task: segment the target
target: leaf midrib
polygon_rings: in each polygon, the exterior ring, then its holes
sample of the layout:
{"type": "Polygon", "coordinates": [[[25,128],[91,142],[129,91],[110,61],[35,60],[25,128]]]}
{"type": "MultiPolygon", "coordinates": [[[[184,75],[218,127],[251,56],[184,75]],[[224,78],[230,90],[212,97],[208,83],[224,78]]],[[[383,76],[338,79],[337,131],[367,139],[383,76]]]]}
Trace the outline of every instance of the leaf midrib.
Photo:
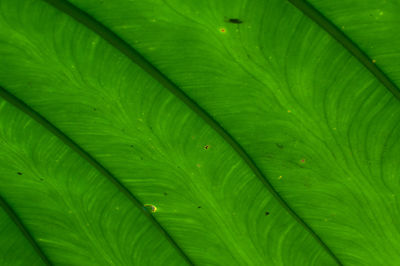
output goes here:
{"type": "Polygon", "coordinates": [[[30,244],[41,259],[45,264],[46,265],[52,265],[51,263],[41,248],[31,235],[29,231],[23,223],[22,221],[7,202],[0,196],[0,206],[17,227],[30,244]]]}
{"type": "Polygon", "coordinates": [[[371,58],[342,31],[332,22],[327,18],[318,10],[312,5],[308,2],[304,0],[289,0],[290,3],[317,24],[339,43],[352,55],[366,68],[371,72],[386,89],[391,92],[394,97],[400,100],[400,90],[396,84],[375,64],[371,58]]]}
{"type": "Polygon", "coordinates": [[[323,241],[303,219],[294,212],[288,204],[277,192],[255,163],[243,148],[216,120],[183,92],[182,90],[131,46],[116,34],[90,15],[72,4],[63,0],[43,0],[57,9],[71,17],[94,32],[122,53],[134,63],[140,67],[178,98],[200,117],[224,139],[244,161],[282,207],[304,228],[339,265],[343,265],[332,251],[323,241]]]}
{"type": "MultiPolygon", "coordinates": [[[[44,117],[30,107],[25,103],[0,86],[0,96],[9,103],[21,111],[29,116],[55,136],[91,165],[105,177],[125,196],[136,206],[161,233],[167,240],[178,252],[189,265],[195,265],[169,234],[148,211],[146,211],[143,204],[109,171],[86,151],[60,130],[44,117]]],[[[19,218],[11,207],[3,200],[3,202],[0,194],[0,205],[31,244],[38,254],[47,265],[51,265],[50,261],[19,218]]]]}
{"type": "MultiPolygon", "coordinates": [[[[172,93],[198,115],[226,141],[245,162],[284,209],[300,224],[307,230],[335,261],[340,265],[342,264],[336,256],[330,249],[305,221],[293,211],[286,201],[279,195],[251,158],[239,143],[209,114],[190,98],[176,85],[153,65],[148,61],[130,45],[101,23],[85,12],[76,7],[70,3],[63,0],[43,0],[74,19],[88,28],[101,37],[149,74],[163,86],[172,93]]],[[[316,23],[329,34],[367,68],[394,97],[400,100],[400,90],[396,85],[356,44],[315,8],[305,0],[289,0],[294,6],[316,23]]],[[[142,210],[142,205],[138,199],[128,190],[105,168],[92,157],[84,150],[58,129],[43,117],[0,87],[0,95],[26,113],[59,138],[104,175],[124,194],[137,206],[142,210]],[[8,98],[3,95],[8,93],[8,98]]],[[[185,253],[175,242],[165,229],[156,221],[154,217],[145,211],[142,211],[151,221],[167,238],[185,259],[189,264],[193,264],[185,253]]]]}

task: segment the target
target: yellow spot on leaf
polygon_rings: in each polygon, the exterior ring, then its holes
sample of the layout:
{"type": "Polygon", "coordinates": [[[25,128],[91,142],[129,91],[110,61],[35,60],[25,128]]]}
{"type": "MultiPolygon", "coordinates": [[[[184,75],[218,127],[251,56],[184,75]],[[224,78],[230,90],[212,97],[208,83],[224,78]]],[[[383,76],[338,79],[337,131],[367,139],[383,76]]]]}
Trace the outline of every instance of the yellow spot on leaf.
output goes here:
{"type": "Polygon", "coordinates": [[[372,63],[374,63],[375,65],[376,61],[375,58],[374,60],[373,58],[372,63]]]}
{"type": "Polygon", "coordinates": [[[144,204],[144,207],[149,210],[153,213],[155,213],[157,211],[157,207],[155,205],[149,204],[144,204]]]}
{"type": "Polygon", "coordinates": [[[282,179],[282,176],[279,176],[278,179],[282,179]]]}

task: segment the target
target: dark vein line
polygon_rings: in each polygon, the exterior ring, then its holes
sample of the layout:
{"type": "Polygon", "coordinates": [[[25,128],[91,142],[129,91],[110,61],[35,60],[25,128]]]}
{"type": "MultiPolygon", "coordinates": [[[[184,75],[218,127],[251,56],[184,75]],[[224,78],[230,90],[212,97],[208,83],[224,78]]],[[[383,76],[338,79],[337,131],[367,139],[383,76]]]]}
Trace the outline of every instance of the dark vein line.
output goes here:
{"type": "Polygon", "coordinates": [[[232,147],[264,185],[283,208],[304,228],[339,265],[343,265],[330,249],[305,221],[295,213],[284,199],[276,191],[251,158],[241,146],[216,120],[189,97],[167,77],[148,61],[130,45],[101,23],[87,13],[71,4],[62,0],[43,0],[71,17],[96,33],[126,56],[137,65],[139,66],[173,94],[190,108],[212,128],[232,147]]]}
{"type": "Polygon", "coordinates": [[[302,0],[289,0],[289,2],[302,12],[308,17],[316,23],[335,39],[346,49],[376,77],[399,101],[400,99],[400,90],[394,82],[373,62],[369,56],[362,50],[347,36],[335,25],[322,14],[319,11],[306,1],[302,0]]]}
{"type": "Polygon", "coordinates": [[[45,264],[50,266],[52,264],[38,244],[34,239],[32,235],[29,232],[21,220],[8,203],[0,196],[0,205],[5,212],[6,212],[9,217],[14,223],[25,237],[42,260],[45,264]]]}
{"type": "MultiPolygon", "coordinates": [[[[189,265],[194,265],[188,257],[168,233],[148,211],[143,208],[143,204],[117,179],[103,166],[87,152],[50,122],[33,109],[0,86],[0,97],[4,98],[8,102],[29,116],[57,137],[79,155],[96,169],[104,176],[139,209],[166,238],[184,259],[189,265]]],[[[25,236],[30,236],[26,229],[27,235],[25,236]]]]}

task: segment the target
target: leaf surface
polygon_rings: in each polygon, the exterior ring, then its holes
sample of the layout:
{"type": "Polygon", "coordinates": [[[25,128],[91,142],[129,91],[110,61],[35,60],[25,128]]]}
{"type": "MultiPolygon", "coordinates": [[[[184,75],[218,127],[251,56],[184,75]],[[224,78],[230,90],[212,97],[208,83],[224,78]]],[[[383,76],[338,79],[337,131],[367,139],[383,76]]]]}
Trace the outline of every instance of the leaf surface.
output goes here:
{"type": "MultiPolygon", "coordinates": [[[[0,93],[3,99],[0,103],[0,195],[4,200],[0,226],[16,236],[14,241],[4,241],[0,251],[5,265],[13,265],[17,256],[23,266],[33,261],[61,265],[375,265],[396,265],[400,260],[398,251],[400,240],[398,216],[400,167],[398,163],[400,106],[397,98],[344,46],[295,6],[285,1],[125,1],[74,0],[70,1],[5,0],[0,2],[0,93]],[[8,255],[15,245],[15,254],[8,255]]],[[[382,62],[383,75],[396,82],[394,65],[382,62]]],[[[360,51],[371,57],[375,52],[361,50],[365,47],[360,43],[360,51]]]]}

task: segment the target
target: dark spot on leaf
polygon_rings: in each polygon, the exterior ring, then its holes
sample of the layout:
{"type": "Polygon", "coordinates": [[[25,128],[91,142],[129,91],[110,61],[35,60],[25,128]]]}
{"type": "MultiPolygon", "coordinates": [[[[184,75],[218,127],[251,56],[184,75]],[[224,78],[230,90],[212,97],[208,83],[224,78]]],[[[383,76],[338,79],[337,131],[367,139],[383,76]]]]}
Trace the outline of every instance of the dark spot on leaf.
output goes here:
{"type": "Polygon", "coordinates": [[[94,108],[92,109],[95,111],[98,109],[94,108]]]}
{"type": "Polygon", "coordinates": [[[133,145],[130,145],[131,148],[133,148],[133,145]]]}
{"type": "Polygon", "coordinates": [[[165,197],[166,196],[169,194],[166,192],[163,193],[165,197]]]}
{"type": "Polygon", "coordinates": [[[244,22],[239,19],[236,18],[232,18],[228,20],[229,22],[235,24],[240,24],[244,22]]]}
{"type": "Polygon", "coordinates": [[[270,213],[269,212],[265,212],[265,214],[267,217],[270,213]]]}
{"type": "Polygon", "coordinates": [[[282,144],[276,143],[276,145],[278,148],[283,149],[284,147],[282,144]]]}
{"type": "Polygon", "coordinates": [[[205,150],[209,149],[209,145],[205,145],[204,148],[205,150]]]}
{"type": "Polygon", "coordinates": [[[41,181],[44,181],[44,179],[42,178],[38,179],[41,181]]]}
{"type": "Polygon", "coordinates": [[[196,207],[199,208],[201,208],[201,206],[196,207]]]}
{"type": "Polygon", "coordinates": [[[22,173],[21,172],[17,172],[18,175],[22,175],[22,173]]]}

